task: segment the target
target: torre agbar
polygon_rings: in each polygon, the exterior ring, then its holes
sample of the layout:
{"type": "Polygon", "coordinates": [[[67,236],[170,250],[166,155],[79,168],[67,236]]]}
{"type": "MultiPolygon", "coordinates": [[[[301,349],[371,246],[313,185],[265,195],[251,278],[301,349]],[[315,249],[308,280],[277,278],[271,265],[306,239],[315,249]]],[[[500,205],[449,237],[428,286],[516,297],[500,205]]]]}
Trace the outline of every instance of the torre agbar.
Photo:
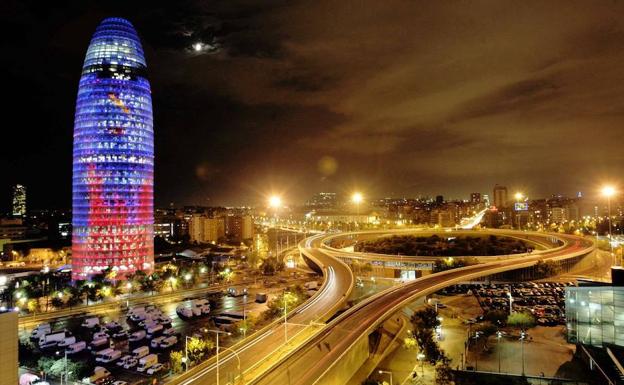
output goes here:
{"type": "Polygon", "coordinates": [[[135,30],[131,23],[121,18],[107,18],[97,27],[88,48],[79,85],[75,114],[73,159],[72,278],[76,280],[85,279],[110,267],[118,279],[137,270],[151,271],[153,267],[153,168],[154,161],[153,124],[150,85],[146,77],[146,64],[141,43],[135,30]]]}

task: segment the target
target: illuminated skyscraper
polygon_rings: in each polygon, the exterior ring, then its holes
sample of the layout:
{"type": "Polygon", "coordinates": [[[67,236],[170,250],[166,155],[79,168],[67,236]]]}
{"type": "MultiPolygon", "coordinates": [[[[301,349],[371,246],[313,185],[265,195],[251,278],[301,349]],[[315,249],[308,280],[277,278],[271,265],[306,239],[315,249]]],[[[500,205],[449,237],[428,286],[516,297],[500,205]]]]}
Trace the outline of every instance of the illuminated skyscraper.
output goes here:
{"type": "Polygon", "coordinates": [[[24,217],[26,214],[26,187],[19,184],[13,185],[12,209],[12,213],[14,217],[24,217]]]}
{"type": "Polygon", "coordinates": [[[106,18],[97,28],[88,48],[79,85],[76,107],[74,130],[73,169],[73,214],[72,279],[84,279],[109,267],[121,275],[139,270],[151,271],[153,267],[153,124],[150,85],[146,77],[146,64],[138,35],[130,22],[120,18],[106,18]]]}

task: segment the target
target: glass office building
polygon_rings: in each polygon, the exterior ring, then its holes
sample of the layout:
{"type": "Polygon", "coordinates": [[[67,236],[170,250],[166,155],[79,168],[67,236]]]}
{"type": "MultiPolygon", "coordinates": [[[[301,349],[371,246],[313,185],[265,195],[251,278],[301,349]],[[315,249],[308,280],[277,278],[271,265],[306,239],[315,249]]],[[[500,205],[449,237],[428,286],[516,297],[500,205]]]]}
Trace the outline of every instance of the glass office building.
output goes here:
{"type": "Polygon", "coordinates": [[[121,276],[137,270],[151,271],[153,267],[153,170],[154,159],[152,107],[150,85],[146,77],[146,64],[141,44],[137,34],[131,23],[121,18],[106,18],[97,28],[89,45],[83,67],[77,98],[74,129],[72,204],[73,208],[72,227],[72,279],[84,279],[109,267],[121,276]]]}
{"type": "Polygon", "coordinates": [[[566,288],[566,320],[568,332],[568,341],[572,343],[579,343],[602,347],[606,344],[612,344],[624,347],[624,287],[616,286],[582,286],[566,288]]]}

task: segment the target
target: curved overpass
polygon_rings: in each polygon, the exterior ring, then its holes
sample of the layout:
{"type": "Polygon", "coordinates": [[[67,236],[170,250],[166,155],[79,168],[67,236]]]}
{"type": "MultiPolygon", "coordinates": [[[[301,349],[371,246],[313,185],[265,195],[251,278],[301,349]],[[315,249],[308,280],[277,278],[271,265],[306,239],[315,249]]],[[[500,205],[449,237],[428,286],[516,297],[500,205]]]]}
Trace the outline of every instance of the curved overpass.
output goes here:
{"type": "MultiPolygon", "coordinates": [[[[537,255],[521,256],[447,271],[426,276],[402,285],[388,289],[360,303],[332,321],[326,327],[298,349],[285,358],[271,370],[264,373],[255,384],[339,384],[346,383],[362,363],[361,357],[368,357],[368,336],[386,320],[403,307],[418,298],[435,292],[447,286],[466,280],[531,266],[542,260],[555,260],[573,258],[587,254],[595,248],[593,241],[566,235],[541,234],[542,237],[556,237],[564,242],[563,246],[557,247],[537,255]]],[[[539,236],[541,233],[533,233],[532,236],[539,236]]]]}
{"type": "MultiPolygon", "coordinates": [[[[323,272],[325,278],[323,284],[315,295],[288,315],[288,324],[284,325],[283,319],[276,321],[233,346],[229,347],[227,351],[221,349],[219,369],[220,384],[237,383],[246,383],[247,378],[251,379],[271,366],[275,357],[284,354],[297,347],[298,335],[310,329],[310,325],[326,322],[335,312],[342,307],[349,296],[353,287],[354,277],[349,267],[344,263],[321,252],[315,236],[301,242],[299,246],[301,252],[323,272]],[[285,347],[286,335],[289,342],[285,347]]],[[[167,384],[186,385],[204,385],[216,383],[216,356],[173,379],[167,384]]]]}

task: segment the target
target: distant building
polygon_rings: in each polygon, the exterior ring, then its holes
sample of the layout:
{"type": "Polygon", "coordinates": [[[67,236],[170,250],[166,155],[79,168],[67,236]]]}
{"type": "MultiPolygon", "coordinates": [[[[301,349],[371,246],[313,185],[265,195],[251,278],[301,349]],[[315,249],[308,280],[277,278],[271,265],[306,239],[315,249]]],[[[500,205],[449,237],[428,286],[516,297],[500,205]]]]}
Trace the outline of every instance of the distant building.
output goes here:
{"type": "Polygon", "coordinates": [[[481,202],[481,193],[475,192],[474,192],[470,194],[470,203],[475,204],[480,204],[481,202]]]}
{"type": "Polygon", "coordinates": [[[305,205],[312,208],[317,209],[329,209],[336,208],[338,204],[337,199],[337,194],[329,192],[321,192],[314,195],[311,199],[307,201],[305,205]]]}
{"type": "Polygon", "coordinates": [[[4,312],[0,311],[0,350],[2,353],[2,360],[0,360],[0,384],[18,384],[18,371],[19,367],[18,356],[18,312],[4,312]]]}
{"type": "Polygon", "coordinates": [[[553,223],[560,224],[568,221],[569,213],[568,214],[568,209],[565,207],[552,207],[551,209],[550,218],[550,222],[553,223]]]}
{"type": "Polygon", "coordinates": [[[21,218],[26,215],[26,187],[19,184],[13,185],[12,208],[12,216],[21,218]]]}
{"type": "Polygon", "coordinates": [[[483,202],[487,208],[488,207],[490,206],[490,198],[488,194],[484,194],[482,198],[483,198],[483,202]]]}
{"type": "Polygon", "coordinates": [[[23,225],[23,219],[15,218],[13,219],[0,219],[0,239],[7,239],[14,240],[25,239],[28,228],[23,225]]]}
{"type": "Polygon", "coordinates": [[[203,215],[193,215],[189,222],[189,234],[191,242],[208,243],[215,243],[219,241],[219,239],[225,237],[225,222],[223,217],[210,218],[203,215]]]}
{"type": "Polygon", "coordinates": [[[494,206],[498,208],[502,208],[507,206],[508,198],[508,192],[506,187],[496,184],[494,187],[493,192],[494,206]]]}
{"type": "Polygon", "coordinates": [[[235,215],[231,216],[226,216],[226,235],[231,239],[240,242],[246,239],[253,239],[254,227],[252,216],[248,215],[235,215]]]}
{"type": "Polygon", "coordinates": [[[436,225],[442,227],[451,227],[455,226],[457,222],[456,217],[457,207],[454,205],[447,205],[446,207],[433,209],[430,213],[430,219],[429,223],[434,226],[436,225]]]}
{"type": "Polygon", "coordinates": [[[436,204],[440,205],[444,203],[444,197],[441,195],[437,195],[435,198],[435,200],[436,204]]]}

